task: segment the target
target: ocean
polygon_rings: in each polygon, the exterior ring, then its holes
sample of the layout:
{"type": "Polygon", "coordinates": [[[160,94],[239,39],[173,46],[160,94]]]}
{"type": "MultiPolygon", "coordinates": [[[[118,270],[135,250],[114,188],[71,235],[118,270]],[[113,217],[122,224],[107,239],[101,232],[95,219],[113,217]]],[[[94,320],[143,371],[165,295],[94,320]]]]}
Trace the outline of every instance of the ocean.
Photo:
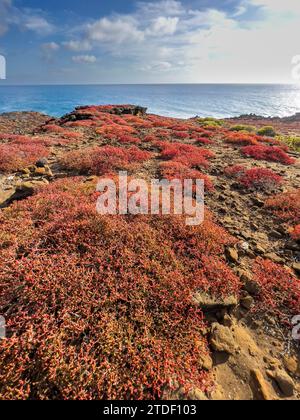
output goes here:
{"type": "Polygon", "coordinates": [[[98,104],[133,104],[148,107],[148,112],[168,116],[187,118],[197,115],[202,116],[212,116],[218,118],[238,116],[242,114],[254,113],[263,116],[277,116],[282,117],[292,115],[300,111],[300,85],[263,85],[221,84],[176,84],[154,85],[62,85],[28,86],[1,86],[0,80],[0,113],[15,111],[37,111],[53,116],[61,116],[73,110],[76,106],[98,104]]]}

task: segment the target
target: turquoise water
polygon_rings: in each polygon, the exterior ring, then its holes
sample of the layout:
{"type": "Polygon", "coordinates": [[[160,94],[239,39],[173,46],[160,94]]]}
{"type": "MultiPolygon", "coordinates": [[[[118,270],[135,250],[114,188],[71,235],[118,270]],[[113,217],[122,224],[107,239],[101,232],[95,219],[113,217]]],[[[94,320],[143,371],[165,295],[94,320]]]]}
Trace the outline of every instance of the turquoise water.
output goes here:
{"type": "Polygon", "coordinates": [[[264,116],[288,116],[300,111],[300,85],[187,85],[97,85],[73,86],[69,85],[59,86],[2,86],[0,81],[0,113],[14,111],[37,111],[54,116],[60,116],[71,111],[75,107],[80,105],[103,104],[134,104],[149,107],[149,112],[169,116],[188,118],[196,115],[203,116],[212,116],[220,118],[235,116],[248,113],[254,113],[264,116]]]}

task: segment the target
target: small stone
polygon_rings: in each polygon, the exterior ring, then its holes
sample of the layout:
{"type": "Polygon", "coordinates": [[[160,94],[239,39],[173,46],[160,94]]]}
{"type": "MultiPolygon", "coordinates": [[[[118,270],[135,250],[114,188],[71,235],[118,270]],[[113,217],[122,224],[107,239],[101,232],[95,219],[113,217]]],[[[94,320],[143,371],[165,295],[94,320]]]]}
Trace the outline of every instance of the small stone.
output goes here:
{"type": "Polygon", "coordinates": [[[276,372],[271,372],[269,371],[267,372],[270,377],[275,380],[275,381],[283,394],[287,397],[291,397],[294,395],[295,385],[291,377],[285,372],[282,370],[278,369],[274,371],[276,372]]]}
{"type": "Polygon", "coordinates": [[[197,388],[195,388],[189,392],[188,397],[190,400],[197,401],[203,401],[208,400],[208,399],[204,392],[197,388]]]}
{"type": "Polygon", "coordinates": [[[280,232],[276,231],[272,231],[270,234],[270,238],[271,237],[275,239],[280,239],[282,238],[282,234],[280,232]]]}
{"type": "Polygon", "coordinates": [[[261,245],[257,244],[254,249],[255,252],[262,255],[263,253],[264,255],[266,251],[261,245]]]}
{"type": "Polygon", "coordinates": [[[250,248],[250,246],[248,242],[243,242],[239,244],[239,248],[244,251],[248,251],[250,248]]]}
{"type": "Polygon", "coordinates": [[[270,253],[265,255],[265,258],[270,260],[276,263],[283,263],[284,261],[285,260],[274,253],[270,253]]]}
{"type": "Polygon", "coordinates": [[[36,163],[36,167],[41,168],[45,167],[48,163],[48,160],[46,158],[43,158],[39,159],[36,163]]]}
{"type": "Polygon", "coordinates": [[[210,339],[210,343],[213,349],[214,350],[220,352],[225,352],[229,354],[234,354],[236,349],[236,347],[233,335],[230,329],[229,328],[224,326],[217,323],[212,324],[212,331],[210,339]]]}
{"type": "Polygon", "coordinates": [[[299,274],[300,272],[300,263],[294,263],[292,267],[293,268],[295,272],[299,274]]]}
{"type": "Polygon", "coordinates": [[[253,391],[254,396],[259,399],[262,400],[272,400],[267,383],[264,378],[262,374],[258,369],[255,369],[251,371],[251,383],[253,391]]]}
{"type": "Polygon", "coordinates": [[[249,295],[244,297],[243,297],[240,302],[241,302],[241,306],[245,309],[248,310],[250,310],[254,303],[254,299],[249,295]]]}
{"type": "Polygon", "coordinates": [[[15,189],[10,189],[6,191],[0,190],[0,207],[2,206],[6,206],[4,205],[9,202],[12,197],[15,193],[15,189]]]}
{"type": "Polygon", "coordinates": [[[285,244],[285,249],[293,251],[298,251],[299,249],[299,245],[293,241],[290,241],[285,244]]]}
{"type": "Polygon", "coordinates": [[[223,319],[223,322],[224,326],[229,327],[229,328],[233,326],[233,321],[231,317],[227,314],[226,313],[223,319]]]}
{"type": "Polygon", "coordinates": [[[290,357],[286,356],[284,359],[284,365],[288,372],[294,375],[296,375],[298,371],[298,362],[296,357],[290,357]]]}
{"type": "Polygon", "coordinates": [[[260,207],[264,207],[264,201],[257,198],[253,198],[253,199],[252,201],[255,206],[260,207]]]}
{"type": "Polygon", "coordinates": [[[234,263],[238,262],[239,258],[239,256],[237,250],[234,248],[231,247],[226,249],[226,255],[229,261],[234,262],[234,263]]]}
{"type": "Polygon", "coordinates": [[[45,167],[46,173],[46,175],[52,177],[53,175],[53,174],[50,167],[46,165],[45,167]]]}
{"type": "Polygon", "coordinates": [[[98,178],[97,176],[90,176],[86,178],[85,181],[88,182],[96,181],[98,178]]]}
{"type": "Polygon", "coordinates": [[[25,168],[20,171],[21,173],[26,175],[30,175],[30,173],[31,173],[29,168],[25,168]]]}
{"type": "Polygon", "coordinates": [[[200,361],[202,365],[202,368],[208,371],[212,369],[213,365],[213,363],[212,359],[209,354],[202,353],[200,356],[200,361]]]}

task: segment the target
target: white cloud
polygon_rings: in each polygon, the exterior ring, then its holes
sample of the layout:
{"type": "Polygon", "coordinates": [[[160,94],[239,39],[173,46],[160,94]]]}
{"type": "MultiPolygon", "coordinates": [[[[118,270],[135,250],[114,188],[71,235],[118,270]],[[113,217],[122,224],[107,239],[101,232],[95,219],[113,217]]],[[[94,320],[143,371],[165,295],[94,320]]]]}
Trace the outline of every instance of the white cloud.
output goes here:
{"type": "Polygon", "coordinates": [[[13,1],[11,0],[0,0],[0,35],[2,35],[9,30],[10,27],[17,27],[23,30],[28,30],[36,33],[39,35],[44,35],[46,36],[52,33],[55,29],[54,25],[49,22],[41,10],[37,10],[28,8],[21,8],[14,6],[13,1]]]}
{"type": "Polygon", "coordinates": [[[127,16],[120,16],[111,19],[107,18],[103,18],[91,24],[87,24],[87,31],[88,39],[92,41],[96,41],[100,43],[108,43],[121,44],[127,42],[141,42],[144,38],[144,33],[138,29],[138,25],[134,18],[127,16]]]}
{"type": "Polygon", "coordinates": [[[283,13],[287,12],[292,14],[293,13],[300,13],[300,1],[298,0],[248,0],[250,5],[263,7],[269,11],[276,13],[283,13]]]}
{"type": "Polygon", "coordinates": [[[174,0],[163,0],[159,2],[144,2],[142,1],[138,3],[138,9],[137,13],[144,16],[148,18],[154,18],[158,16],[178,16],[183,15],[187,12],[182,3],[182,2],[174,0]]]}
{"type": "Polygon", "coordinates": [[[89,51],[93,48],[88,40],[70,40],[72,41],[67,41],[62,43],[63,46],[67,49],[71,51],[79,52],[84,51],[89,51]]]}
{"type": "Polygon", "coordinates": [[[37,16],[27,16],[22,24],[23,27],[28,30],[33,31],[40,35],[47,35],[51,34],[54,30],[54,26],[48,22],[45,18],[37,16]]]}
{"type": "Polygon", "coordinates": [[[94,55],[77,55],[79,56],[74,56],[72,57],[72,61],[78,63],[94,63],[98,60],[97,59],[94,55]]]}
{"type": "Polygon", "coordinates": [[[176,32],[177,26],[179,22],[179,18],[177,17],[168,17],[160,16],[154,20],[151,26],[151,27],[146,30],[146,34],[153,35],[157,36],[172,35],[176,32]]]}
{"type": "MultiPolygon", "coordinates": [[[[170,0],[154,1],[137,2],[136,9],[130,14],[114,14],[90,21],[83,21],[79,26],[70,28],[66,33],[66,39],[59,42],[62,47],[74,53],[73,62],[82,63],[95,63],[97,57],[105,53],[105,65],[115,75],[122,68],[122,81],[128,78],[146,82],[150,80],[174,82],[282,82],[291,81],[291,57],[300,54],[300,0],[243,0],[228,12],[216,8],[189,6],[183,1],[170,0]],[[93,55],[83,55],[90,51],[93,55]]],[[[56,30],[42,11],[14,8],[9,0],[0,0],[0,34],[5,32],[12,25],[40,34],[48,34],[56,30]]],[[[53,54],[58,50],[51,42],[43,45],[44,54],[53,54]]],[[[89,66],[93,69],[104,72],[103,61],[100,66],[89,66]]]]}

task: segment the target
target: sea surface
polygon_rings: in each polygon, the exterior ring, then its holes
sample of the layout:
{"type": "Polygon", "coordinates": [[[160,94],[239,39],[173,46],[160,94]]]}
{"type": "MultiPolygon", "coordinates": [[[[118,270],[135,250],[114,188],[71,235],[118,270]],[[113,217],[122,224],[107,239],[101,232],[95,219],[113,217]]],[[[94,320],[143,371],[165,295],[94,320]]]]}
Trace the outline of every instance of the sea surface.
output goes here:
{"type": "Polygon", "coordinates": [[[300,111],[300,85],[271,85],[211,84],[177,84],[155,85],[61,85],[27,86],[1,86],[0,80],[0,113],[15,111],[38,111],[53,116],[61,116],[73,110],[76,106],[98,104],[133,104],[148,107],[148,112],[168,116],[187,118],[197,115],[202,116],[210,116],[221,118],[236,116],[243,114],[253,113],[263,116],[290,116],[300,111]]]}

